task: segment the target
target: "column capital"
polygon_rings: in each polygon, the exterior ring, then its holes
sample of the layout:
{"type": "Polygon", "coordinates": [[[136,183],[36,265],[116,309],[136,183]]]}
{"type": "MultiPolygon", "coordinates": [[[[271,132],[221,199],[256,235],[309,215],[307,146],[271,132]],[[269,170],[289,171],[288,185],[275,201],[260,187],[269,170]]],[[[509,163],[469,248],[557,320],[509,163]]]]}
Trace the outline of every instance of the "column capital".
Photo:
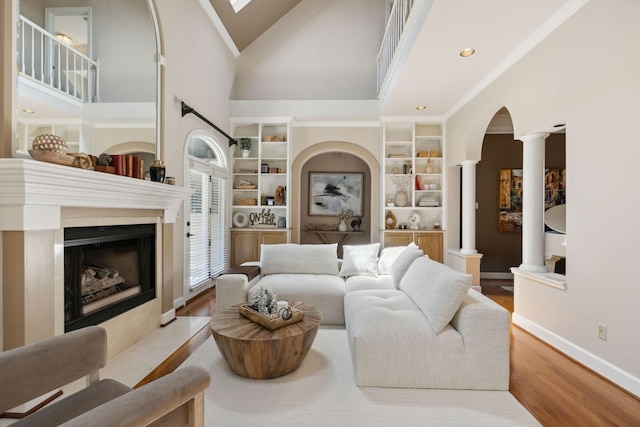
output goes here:
{"type": "Polygon", "coordinates": [[[536,141],[543,141],[551,134],[547,133],[533,133],[531,134],[524,135],[522,136],[517,138],[517,140],[519,140],[523,142],[536,141]]]}
{"type": "Polygon", "coordinates": [[[464,160],[459,163],[464,167],[465,166],[473,166],[480,162],[478,161],[480,160],[464,160]]]}

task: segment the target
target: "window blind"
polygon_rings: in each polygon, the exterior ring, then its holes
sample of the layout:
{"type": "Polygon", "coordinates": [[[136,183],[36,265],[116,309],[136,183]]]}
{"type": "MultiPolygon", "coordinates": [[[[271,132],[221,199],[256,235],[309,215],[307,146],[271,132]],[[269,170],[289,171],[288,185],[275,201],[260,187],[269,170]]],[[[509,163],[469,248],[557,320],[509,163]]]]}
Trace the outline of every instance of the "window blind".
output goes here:
{"type": "Polygon", "coordinates": [[[190,187],[192,191],[190,207],[190,216],[188,227],[190,252],[189,267],[189,287],[192,289],[209,280],[210,276],[210,266],[209,225],[209,175],[191,166],[190,171],[190,187]]]}
{"type": "Polygon", "coordinates": [[[211,210],[210,219],[210,236],[211,240],[210,263],[210,273],[211,277],[215,277],[221,273],[226,269],[228,264],[227,259],[228,236],[226,220],[226,189],[227,185],[226,178],[217,173],[211,176],[210,189],[211,210]]]}

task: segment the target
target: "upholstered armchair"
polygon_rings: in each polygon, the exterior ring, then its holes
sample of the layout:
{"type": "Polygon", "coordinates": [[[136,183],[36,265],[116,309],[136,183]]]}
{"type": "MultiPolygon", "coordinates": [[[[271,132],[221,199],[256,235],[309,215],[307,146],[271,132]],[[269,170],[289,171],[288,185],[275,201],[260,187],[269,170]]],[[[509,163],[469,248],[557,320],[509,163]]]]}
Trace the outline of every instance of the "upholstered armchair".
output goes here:
{"type": "Polygon", "coordinates": [[[204,390],[209,386],[211,378],[206,369],[196,366],[184,367],[139,388],[133,389],[113,379],[99,379],[99,370],[107,364],[107,335],[104,327],[90,326],[29,345],[0,353],[0,413],[32,400],[83,377],[87,378],[87,387],[68,396],[60,398],[12,424],[16,426],[147,426],[204,426],[204,390]]]}

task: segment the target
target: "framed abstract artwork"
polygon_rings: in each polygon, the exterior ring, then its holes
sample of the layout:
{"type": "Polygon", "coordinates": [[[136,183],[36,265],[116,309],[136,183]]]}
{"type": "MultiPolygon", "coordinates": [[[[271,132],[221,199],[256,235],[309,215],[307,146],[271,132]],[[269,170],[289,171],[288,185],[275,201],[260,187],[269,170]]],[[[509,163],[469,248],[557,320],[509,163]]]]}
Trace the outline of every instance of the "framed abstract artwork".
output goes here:
{"type": "Polygon", "coordinates": [[[362,216],[363,208],[363,184],[364,177],[363,173],[342,172],[309,172],[309,215],[316,215],[329,216],[338,215],[344,209],[351,209],[354,216],[362,216]]]}

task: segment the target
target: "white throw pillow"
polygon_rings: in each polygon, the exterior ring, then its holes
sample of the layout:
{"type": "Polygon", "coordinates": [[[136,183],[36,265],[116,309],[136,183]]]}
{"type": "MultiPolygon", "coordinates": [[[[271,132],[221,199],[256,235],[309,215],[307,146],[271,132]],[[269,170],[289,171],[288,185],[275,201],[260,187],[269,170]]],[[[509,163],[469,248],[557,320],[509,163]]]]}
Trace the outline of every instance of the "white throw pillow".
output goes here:
{"type": "Polygon", "coordinates": [[[378,275],[389,275],[391,272],[391,267],[393,263],[398,256],[405,248],[405,246],[396,246],[392,247],[387,247],[383,248],[378,259],[378,275]]]}
{"type": "Polygon", "coordinates": [[[339,275],[342,277],[348,277],[358,275],[363,275],[377,277],[378,275],[377,260],[380,243],[373,243],[375,244],[359,245],[343,245],[343,257],[342,266],[339,275]]]}
{"type": "Polygon", "coordinates": [[[260,266],[262,275],[281,274],[325,274],[338,276],[339,268],[337,253],[337,243],[331,244],[262,244],[261,249],[260,266]]]}
{"type": "Polygon", "coordinates": [[[393,262],[390,273],[392,277],[395,288],[398,289],[401,280],[408,269],[415,260],[423,255],[423,251],[418,248],[412,241],[410,244],[403,249],[393,262]]]}
{"type": "Polygon", "coordinates": [[[451,320],[460,306],[471,285],[472,276],[452,269],[427,257],[420,257],[414,261],[402,279],[399,288],[409,296],[425,315],[436,334],[440,332],[451,320]]]}

